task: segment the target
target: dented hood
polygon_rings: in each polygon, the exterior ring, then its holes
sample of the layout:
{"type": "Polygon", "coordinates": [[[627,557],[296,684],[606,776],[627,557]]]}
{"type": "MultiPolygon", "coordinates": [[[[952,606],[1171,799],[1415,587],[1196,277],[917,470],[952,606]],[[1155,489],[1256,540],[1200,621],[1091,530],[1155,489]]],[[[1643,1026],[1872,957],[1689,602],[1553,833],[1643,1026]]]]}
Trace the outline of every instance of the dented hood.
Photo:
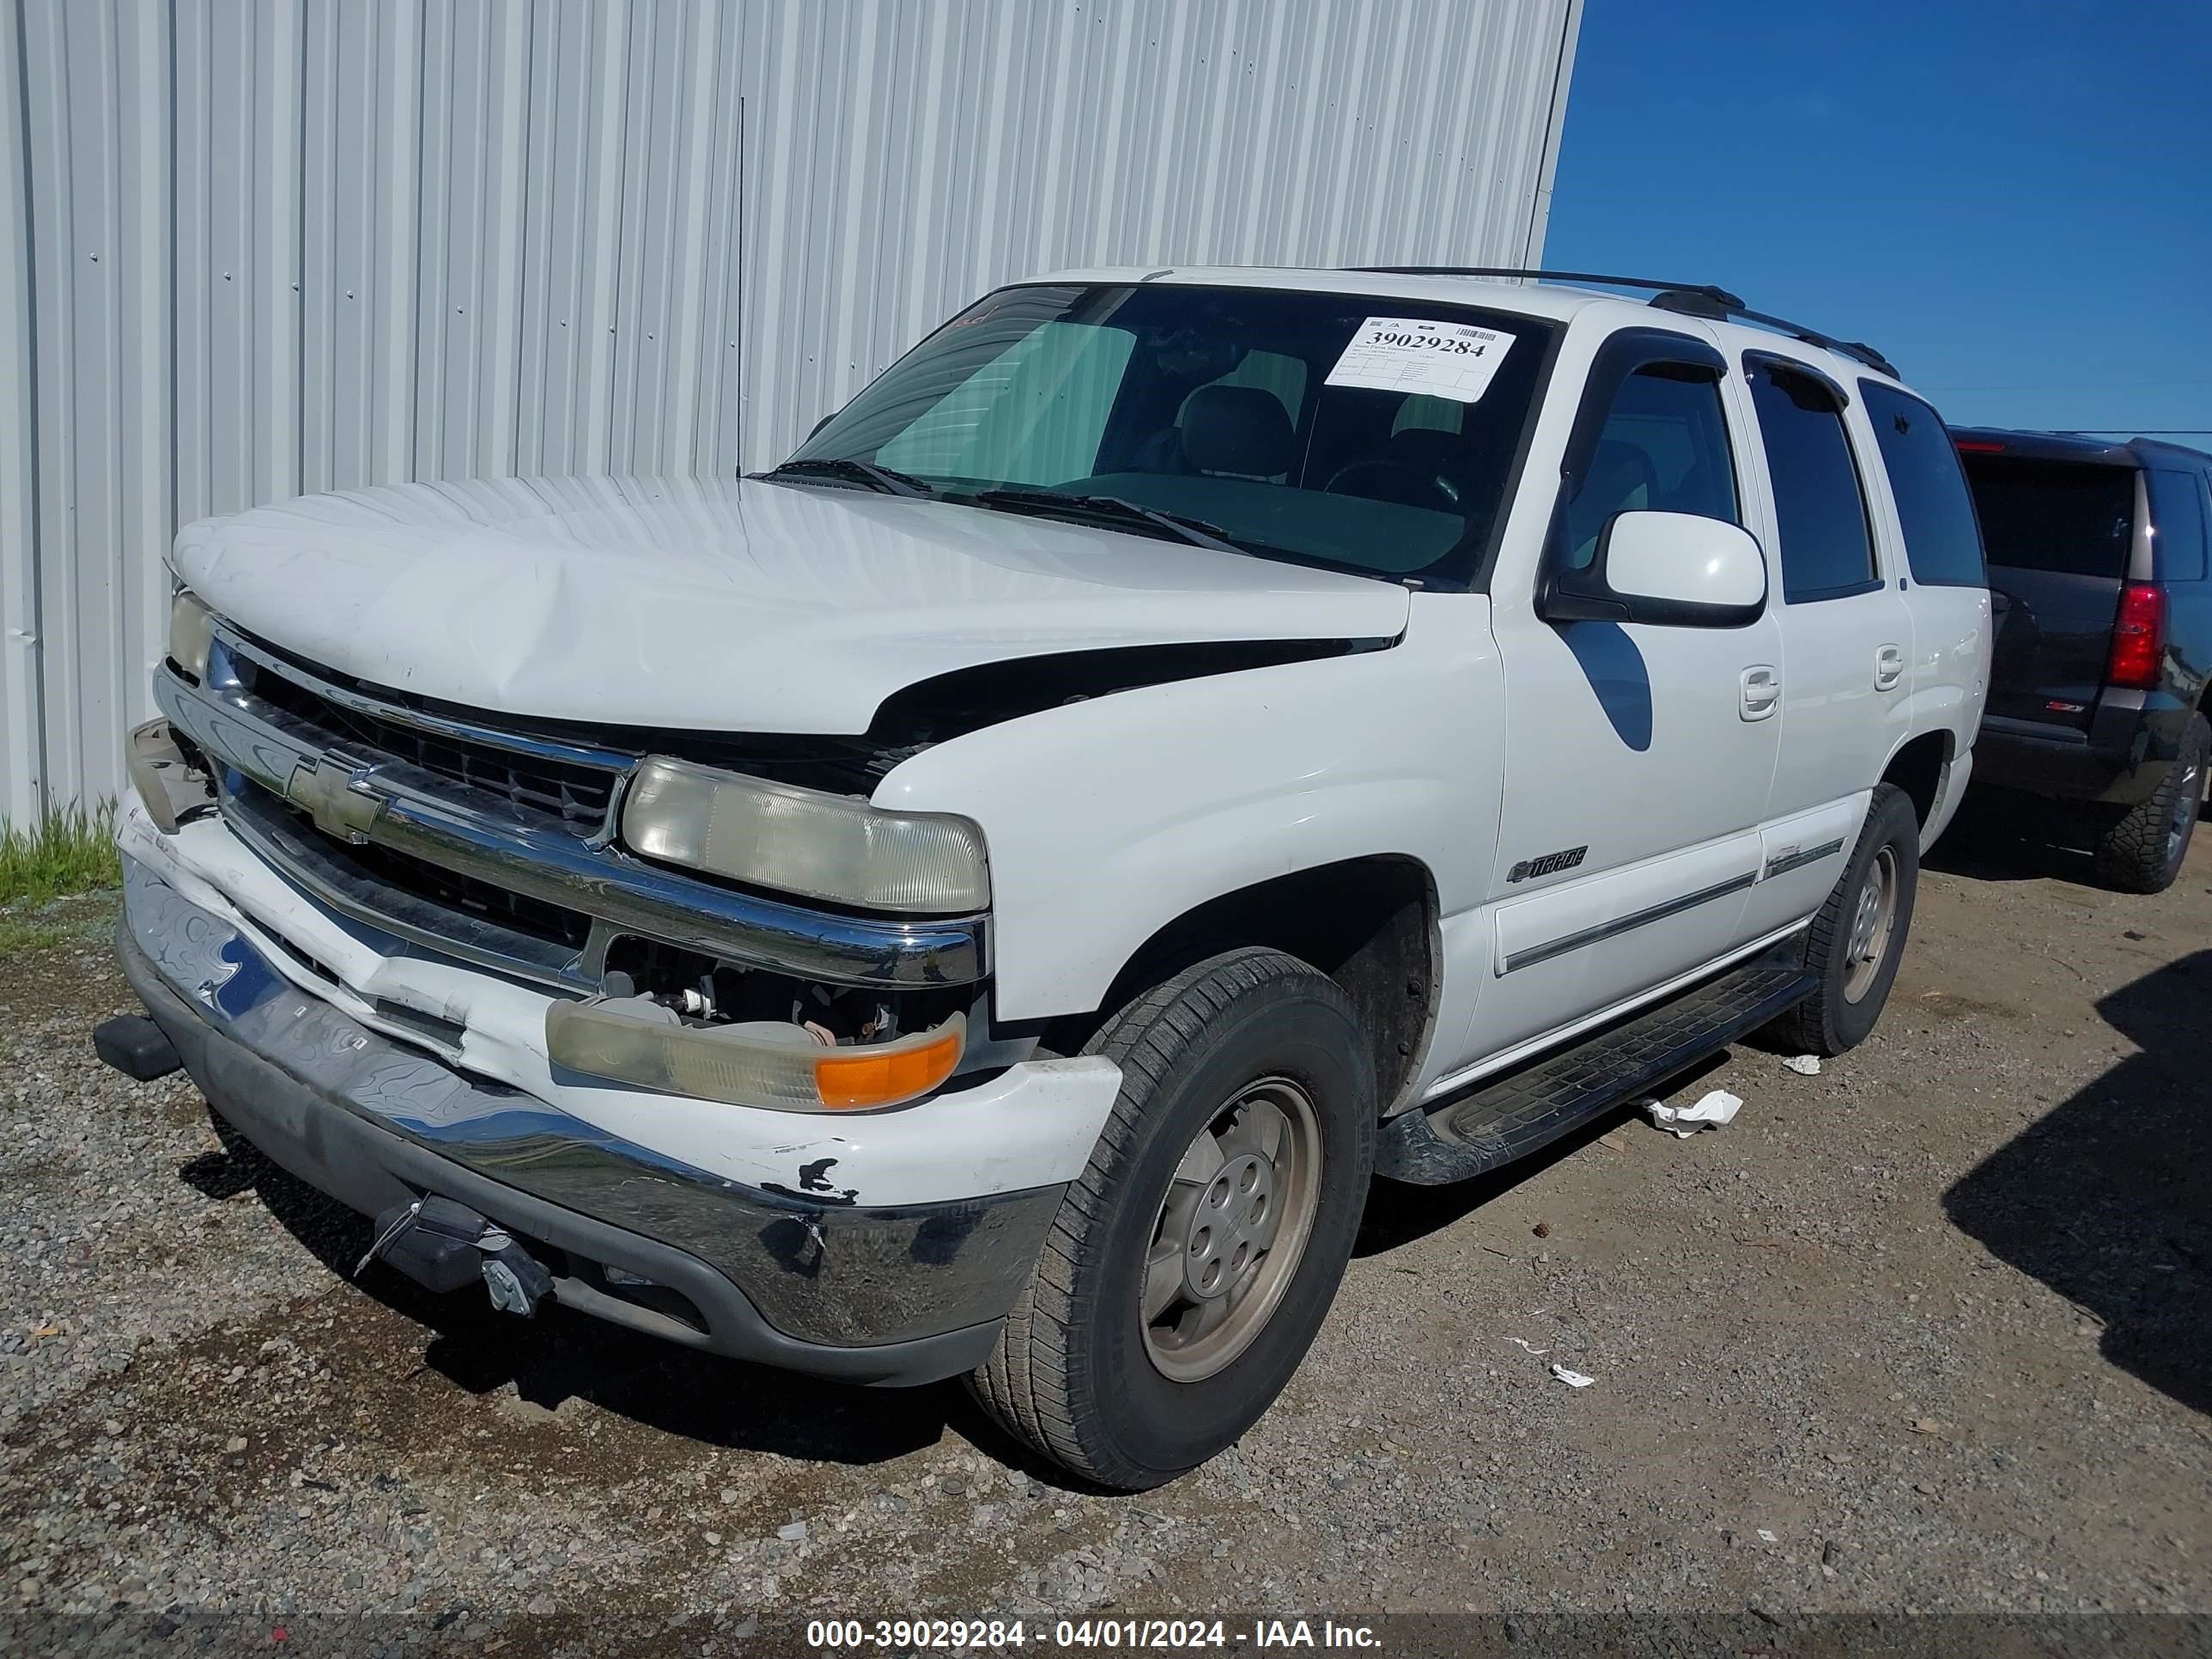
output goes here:
{"type": "Polygon", "coordinates": [[[177,572],[217,613],[288,651],[373,684],[472,708],[540,718],[707,730],[858,734],[887,696],[919,679],[995,660],[1085,649],[1212,641],[1395,637],[1404,628],[1410,599],[1397,585],[1108,531],[920,500],[752,481],[564,477],[419,483],[310,496],[188,526],[177,538],[177,572]]]}

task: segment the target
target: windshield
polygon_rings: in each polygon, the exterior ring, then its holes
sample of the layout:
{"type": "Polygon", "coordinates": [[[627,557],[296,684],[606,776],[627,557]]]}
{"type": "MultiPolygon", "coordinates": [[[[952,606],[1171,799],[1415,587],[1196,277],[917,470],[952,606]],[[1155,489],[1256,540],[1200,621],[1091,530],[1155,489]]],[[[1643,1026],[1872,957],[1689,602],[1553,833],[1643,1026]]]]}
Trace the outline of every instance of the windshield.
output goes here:
{"type": "MultiPolygon", "coordinates": [[[[1382,296],[1150,284],[1122,287],[1024,286],[992,294],[934,333],[854,399],[793,455],[793,462],[862,461],[933,488],[946,498],[1006,510],[1040,511],[1035,494],[1114,499],[1087,509],[1071,498],[1064,516],[1109,523],[1106,507],[1133,503],[1253,554],[1395,578],[1465,583],[1488,541],[1534,405],[1552,325],[1528,317],[1382,296]],[[1021,501],[975,498],[1009,489],[1025,492],[1021,501]]],[[[1164,528],[1121,510],[1109,521],[1148,534],[1164,528]]]]}

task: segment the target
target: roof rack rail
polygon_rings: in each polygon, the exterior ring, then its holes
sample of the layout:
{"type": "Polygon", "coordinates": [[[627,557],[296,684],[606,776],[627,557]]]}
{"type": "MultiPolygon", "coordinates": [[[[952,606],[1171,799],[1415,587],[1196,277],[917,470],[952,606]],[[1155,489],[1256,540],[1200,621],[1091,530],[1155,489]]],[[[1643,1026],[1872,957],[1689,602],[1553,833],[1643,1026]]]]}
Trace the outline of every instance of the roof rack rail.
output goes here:
{"type": "Polygon", "coordinates": [[[1411,276],[1455,276],[1530,279],[1657,290],[1648,303],[1656,308],[1711,320],[1741,320],[1771,329],[1809,343],[1847,356],[1892,378],[1903,378],[1881,353],[1865,343],[1844,341],[1782,318],[1750,309],[1741,298],[1714,284],[1681,283],[1632,276],[1530,268],[1405,265],[1353,267],[1362,273],[1411,276]]]}
{"type": "Polygon", "coordinates": [[[1684,283],[1638,277],[1542,269],[1431,265],[1426,266],[1354,266],[1362,273],[1413,276],[1453,276],[1521,278],[1595,284],[1602,286],[1644,288],[1694,296],[1723,308],[1741,310],[1746,302],[1729,291],[1710,284],[1684,283]]]}

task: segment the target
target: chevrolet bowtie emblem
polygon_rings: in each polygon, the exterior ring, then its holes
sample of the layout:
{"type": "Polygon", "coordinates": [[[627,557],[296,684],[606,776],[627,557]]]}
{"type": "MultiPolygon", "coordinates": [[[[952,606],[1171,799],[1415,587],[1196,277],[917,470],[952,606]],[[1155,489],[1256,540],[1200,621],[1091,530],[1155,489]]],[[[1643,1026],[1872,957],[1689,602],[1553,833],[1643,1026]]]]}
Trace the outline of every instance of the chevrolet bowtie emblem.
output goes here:
{"type": "Polygon", "coordinates": [[[316,759],[299,763],[286,786],[287,799],[308,811],[318,828],[332,837],[355,845],[368,842],[370,829],[386,802],[367,788],[374,769],[327,752],[316,759]]]}

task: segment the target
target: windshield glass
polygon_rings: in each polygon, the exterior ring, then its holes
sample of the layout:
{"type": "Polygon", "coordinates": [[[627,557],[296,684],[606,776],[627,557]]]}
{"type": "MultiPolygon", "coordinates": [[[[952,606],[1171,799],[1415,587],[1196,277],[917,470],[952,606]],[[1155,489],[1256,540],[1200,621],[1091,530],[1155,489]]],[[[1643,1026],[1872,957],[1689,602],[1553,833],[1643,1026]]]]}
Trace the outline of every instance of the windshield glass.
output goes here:
{"type": "Polygon", "coordinates": [[[1249,553],[1396,578],[1465,582],[1488,540],[1533,407],[1553,325],[1536,319],[1404,299],[1238,288],[1141,285],[1123,287],[1024,286],[992,294],[934,333],[858,396],[795,453],[793,461],[861,460],[922,482],[958,501],[1003,488],[1116,499],[1195,523],[1249,553]]]}

